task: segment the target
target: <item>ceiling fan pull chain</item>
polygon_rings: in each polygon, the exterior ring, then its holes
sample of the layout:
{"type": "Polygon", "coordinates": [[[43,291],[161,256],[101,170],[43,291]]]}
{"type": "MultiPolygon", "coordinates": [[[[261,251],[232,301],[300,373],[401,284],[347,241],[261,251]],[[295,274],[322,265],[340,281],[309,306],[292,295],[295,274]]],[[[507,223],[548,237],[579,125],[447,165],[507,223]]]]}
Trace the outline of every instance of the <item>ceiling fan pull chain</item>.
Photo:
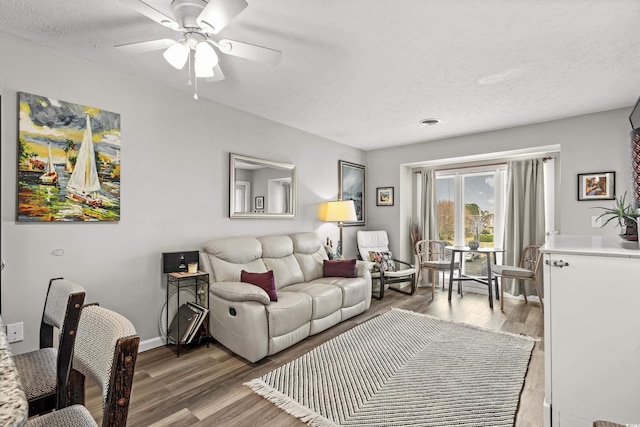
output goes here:
{"type": "Polygon", "coordinates": [[[192,68],[191,63],[192,63],[191,58],[191,49],[189,49],[188,58],[188,80],[187,85],[190,86],[192,85],[191,76],[192,72],[192,68]]]}

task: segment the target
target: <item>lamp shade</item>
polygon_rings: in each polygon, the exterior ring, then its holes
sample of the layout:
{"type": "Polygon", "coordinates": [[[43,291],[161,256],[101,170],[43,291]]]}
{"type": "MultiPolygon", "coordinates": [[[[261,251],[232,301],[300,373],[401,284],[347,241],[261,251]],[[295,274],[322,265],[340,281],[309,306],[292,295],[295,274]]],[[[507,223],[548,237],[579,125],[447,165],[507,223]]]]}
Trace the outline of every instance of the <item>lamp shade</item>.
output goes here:
{"type": "Polygon", "coordinates": [[[358,219],[356,214],[355,207],[353,200],[349,200],[345,201],[331,201],[326,203],[324,213],[323,220],[329,222],[334,222],[355,221],[358,219]]]}
{"type": "Polygon", "coordinates": [[[177,42],[169,47],[163,54],[166,61],[171,65],[177,69],[182,69],[186,63],[188,58],[189,52],[189,48],[182,42],[177,42]]]}

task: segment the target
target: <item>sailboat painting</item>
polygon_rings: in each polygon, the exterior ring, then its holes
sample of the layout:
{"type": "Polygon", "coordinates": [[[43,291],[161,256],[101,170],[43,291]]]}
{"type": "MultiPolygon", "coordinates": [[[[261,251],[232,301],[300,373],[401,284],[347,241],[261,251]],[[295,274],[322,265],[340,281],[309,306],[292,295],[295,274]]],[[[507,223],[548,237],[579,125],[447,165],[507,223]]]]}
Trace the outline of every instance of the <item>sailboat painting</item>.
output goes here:
{"type": "Polygon", "coordinates": [[[20,92],[19,97],[18,201],[17,221],[37,222],[120,221],[120,173],[121,169],[120,114],[32,94],[20,92]]]}

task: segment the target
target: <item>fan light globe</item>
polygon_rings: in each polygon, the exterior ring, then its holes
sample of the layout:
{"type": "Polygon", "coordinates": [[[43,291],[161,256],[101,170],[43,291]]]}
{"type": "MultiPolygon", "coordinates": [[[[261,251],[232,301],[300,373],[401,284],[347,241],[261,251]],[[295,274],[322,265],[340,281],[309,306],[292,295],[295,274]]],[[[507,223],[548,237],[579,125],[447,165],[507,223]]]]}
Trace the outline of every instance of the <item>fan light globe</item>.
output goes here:
{"type": "Polygon", "coordinates": [[[214,50],[209,43],[205,42],[200,42],[196,45],[195,52],[195,57],[196,67],[198,67],[198,64],[211,68],[215,67],[218,63],[218,57],[214,50]]]}
{"type": "Polygon", "coordinates": [[[212,77],[214,76],[214,72],[212,68],[206,64],[202,64],[202,62],[198,62],[197,59],[194,66],[195,70],[195,73],[196,77],[201,78],[207,78],[212,77]]]}
{"type": "Polygon", "coordinates": [[[177,42],[168,48],[163,54],[166,61],[175,68],[181,70],[187,62],[189,53],[189,49],[181,42],[177,42]]]}

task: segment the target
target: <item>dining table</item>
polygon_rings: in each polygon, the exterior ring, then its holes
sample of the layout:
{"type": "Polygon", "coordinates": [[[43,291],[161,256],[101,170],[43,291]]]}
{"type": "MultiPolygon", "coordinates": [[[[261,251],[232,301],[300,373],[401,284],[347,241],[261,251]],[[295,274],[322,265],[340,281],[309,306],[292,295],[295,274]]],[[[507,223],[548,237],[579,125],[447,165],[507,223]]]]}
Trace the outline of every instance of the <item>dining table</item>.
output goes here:
{"type": "Polygon", "coordinates": [[[495,282],[495,290],[496,298],[499,299],[497,278],[493,277],[491,269],[493,254],[493,263],[497,264],[496,254],[504,252],[504,249],[492,247],[481,247],[473,248],[466,246],[450,245],[452,246],[445,246],[446,250],[451,251],[451,256],[449,282],[448,299],[451,302],[452,296],[453,281],[458,281],[459,286],[462,281],[473,281],[486,284],[488,288],[489,307],[493,310],[493,297],[492,282],[495,282]],[[457,277],[454,277],[454,268],[456,261],[456,255],[459,255],[459,265],[462,265],[464,254],[470,252],[486,256],[486,277],[481,276],[461,274],[457,277]]]}
{"type": "Polygon", "coordinates": [[[12,426],[19,427],[27,424],[28,412],[28,404],[15,364],[13,355],[6,336],[4,324],[0,315],[0,425],[5,426],[12,426]]]}

